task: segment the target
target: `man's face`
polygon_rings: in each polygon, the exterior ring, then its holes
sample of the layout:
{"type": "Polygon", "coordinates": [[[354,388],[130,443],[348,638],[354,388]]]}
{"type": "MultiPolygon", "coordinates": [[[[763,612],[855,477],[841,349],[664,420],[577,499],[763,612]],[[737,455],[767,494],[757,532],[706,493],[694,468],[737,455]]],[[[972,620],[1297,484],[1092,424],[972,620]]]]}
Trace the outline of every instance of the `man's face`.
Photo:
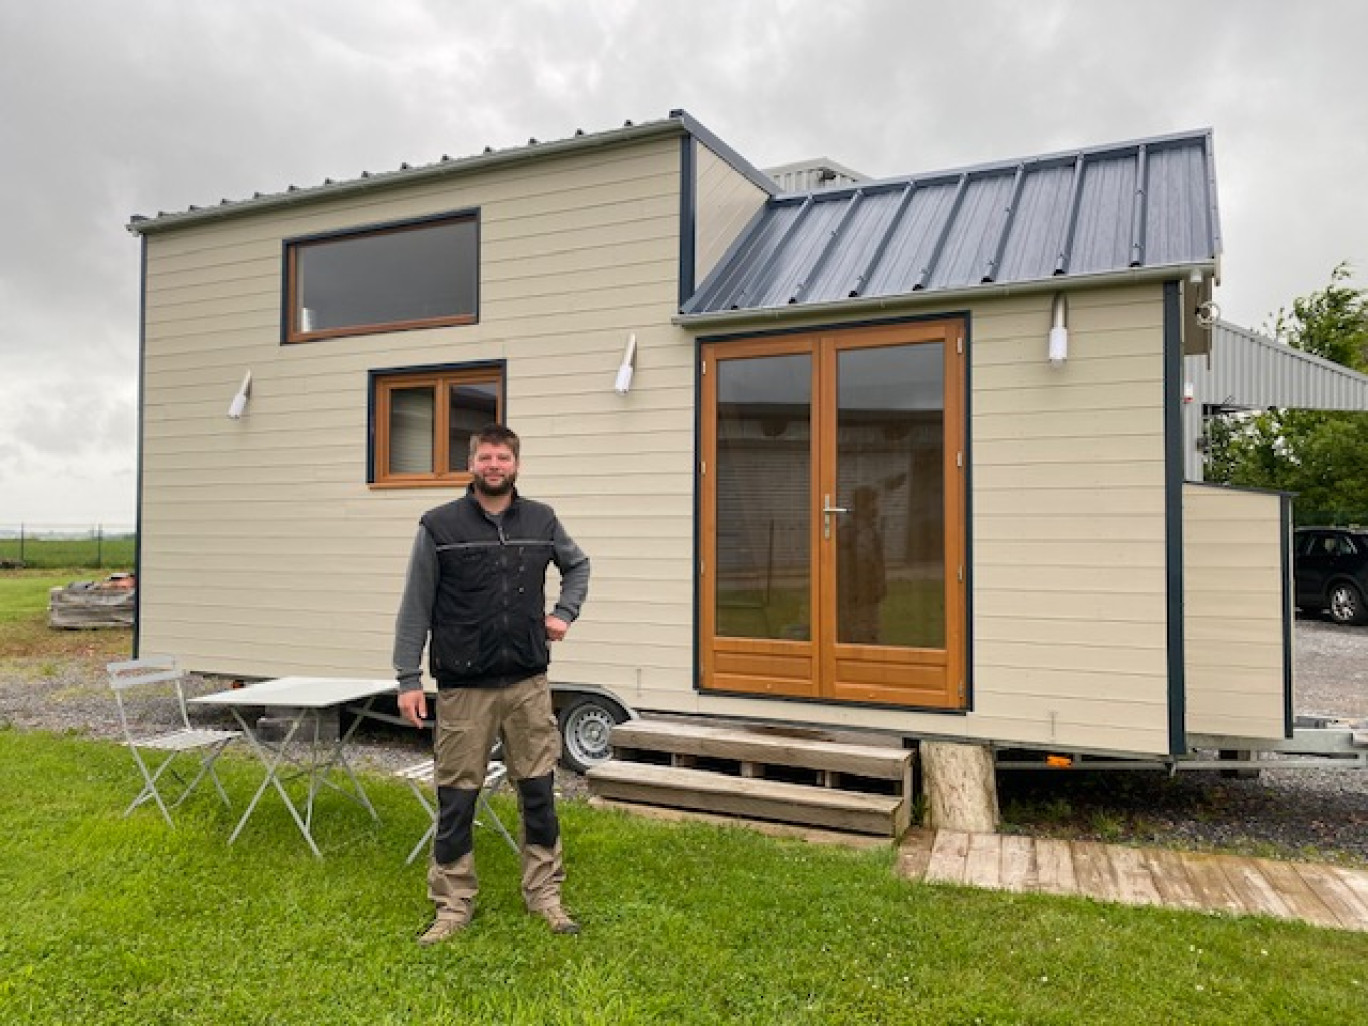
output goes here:
{"type": "Polygon", "coordinates": [[[470,461],[470,469],[475,489],[482,494],[490,496],[500,496],[510,493],[517,480],[518,461],[509,447],[502,444],[480,443],[470,461]]]}

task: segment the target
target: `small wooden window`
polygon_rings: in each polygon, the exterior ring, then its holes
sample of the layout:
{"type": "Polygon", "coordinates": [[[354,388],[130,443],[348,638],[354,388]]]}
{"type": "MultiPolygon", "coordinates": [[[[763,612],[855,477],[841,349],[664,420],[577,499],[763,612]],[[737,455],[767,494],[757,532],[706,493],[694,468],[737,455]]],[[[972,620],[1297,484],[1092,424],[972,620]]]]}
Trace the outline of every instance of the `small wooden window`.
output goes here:
{"type": "Polygon", "coordinates": [[[411,486],[462,485],[469,482],[468,457],[470,437],[488,424],[504,422],[504,374],[501,365],[434,371],[372,374],[373,410],[373,454],[372,483],[377,486],[411,486]]]}
{"type": "Polygon", "coordinates": [[[286,342],[303,342],[340,336],[473,323],[478,315],[478,220],[473,213],[455,215],[286,242],[286,342]]]}

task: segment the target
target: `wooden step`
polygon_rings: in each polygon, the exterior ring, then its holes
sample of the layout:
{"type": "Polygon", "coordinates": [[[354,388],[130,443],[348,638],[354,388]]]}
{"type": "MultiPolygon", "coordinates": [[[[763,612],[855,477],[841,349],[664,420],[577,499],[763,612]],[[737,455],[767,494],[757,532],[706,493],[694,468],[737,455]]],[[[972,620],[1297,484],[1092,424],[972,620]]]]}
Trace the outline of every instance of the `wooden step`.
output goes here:
{"type": "Polygon", "coordinates": [[[651,805],[719,813],[748,818],[809,825],[857,833],[896,836],[906,830],[909,806],[906,795],[872,794],[772,780],[741,777],[698,769],[614,760],[592,767],[586,776],[592,793],[604,798],[651,805]]]}
{"type": "Polygon", "coordinates": [[[674,757],[672,764],[687,766],[689,759],[733,761],[742,765],[741,776],[766,776],[765,767],[778,766],[809,769],[837,776],[837,785],[841,777],[858,777],[899,782],[904,793],[909,791],[913,753],[905,749],[835,742],[821,738],[784,733],[781,728],[749,727],[724,727],[667,720],[634,720],[615,726],[611,735],[615,756],[626,761],[649,761],[645,753],[666,753],[674,757]]]}

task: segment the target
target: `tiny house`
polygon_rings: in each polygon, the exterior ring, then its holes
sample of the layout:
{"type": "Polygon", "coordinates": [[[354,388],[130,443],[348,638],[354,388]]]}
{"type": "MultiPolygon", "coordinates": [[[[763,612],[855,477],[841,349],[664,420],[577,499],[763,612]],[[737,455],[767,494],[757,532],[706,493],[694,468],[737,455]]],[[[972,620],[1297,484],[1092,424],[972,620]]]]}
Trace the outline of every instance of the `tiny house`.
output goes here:
{"type": "Polygon", "coordinates": [[[635,709],[1093,752],[1181,754],[1208,735],[1279,739],[1290,732],[1289,500],[1184,481],[1183,355],[1205,352],[1220,246],[1211,133],[1200,131],[873,182],[846,172],[789,193],[683,111],[658,121],[132,220],[142,251],[139,649],[174,652],[201,672],[263,677],[295,673],[388,676],[392,624],[417,517],[466,488],[463,452],[471,430],[499,419],[523,436],[523,491],[550,502],[594,562],[590,600],[551,668],[556,684],[635,709]]]}

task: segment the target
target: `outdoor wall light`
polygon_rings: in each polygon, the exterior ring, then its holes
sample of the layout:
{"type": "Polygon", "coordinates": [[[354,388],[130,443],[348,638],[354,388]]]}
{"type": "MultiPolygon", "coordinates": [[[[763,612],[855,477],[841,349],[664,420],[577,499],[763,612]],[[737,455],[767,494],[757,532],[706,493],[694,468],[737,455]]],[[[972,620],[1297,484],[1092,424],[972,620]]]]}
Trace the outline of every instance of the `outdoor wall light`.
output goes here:
{"type": "Polygon", "coordinates": [[[624,395],[629,392],[633,378],[637,346],[635,333],[631,333],[625,348],[621,364],[618,368],[615,385],[616,392],[624,395]]]}
{"type": "Polygon", "coordinates": [[[252,375],[250,370],[247,370],[238,391],[231,400],[227,415],[231,419],[239,419],[245,411],[250,394],[252,375]]]}
{"type": "Polygon", "coordinates": [[[1064,292],[1054,294],[1051,325],[1048,340],[1048,358],[1051,365],[1060,366],[1066,361],[1068,354],[1068,337],[1067,318],[1068,314],[1067,299],[1064,292]]]}

